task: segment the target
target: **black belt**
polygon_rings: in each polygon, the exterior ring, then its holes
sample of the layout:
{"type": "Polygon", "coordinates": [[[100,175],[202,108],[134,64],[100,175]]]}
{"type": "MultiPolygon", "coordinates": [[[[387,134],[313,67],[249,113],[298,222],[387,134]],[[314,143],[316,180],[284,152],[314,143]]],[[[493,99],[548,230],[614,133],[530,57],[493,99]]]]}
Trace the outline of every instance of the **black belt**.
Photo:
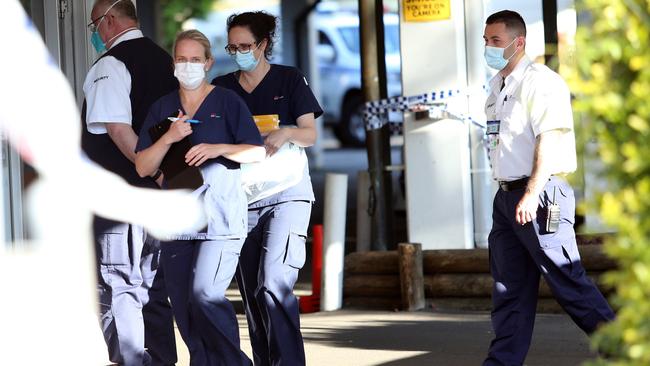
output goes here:
{"type": "Polygon", "coordinates": [[[506,191],[512,191],[526,188],[527,184],[529,180],[529,177],[525,177],[520,179],[512,181],[500,181],[498,182],[501,190],[506,191]]]}

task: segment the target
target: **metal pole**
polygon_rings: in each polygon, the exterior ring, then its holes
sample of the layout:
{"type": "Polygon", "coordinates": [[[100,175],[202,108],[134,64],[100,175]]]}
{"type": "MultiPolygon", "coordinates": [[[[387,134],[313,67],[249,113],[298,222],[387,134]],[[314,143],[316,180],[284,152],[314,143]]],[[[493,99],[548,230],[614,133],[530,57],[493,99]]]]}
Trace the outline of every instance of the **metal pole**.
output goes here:
{"type": "MultiPolygon", "coordinates": [[[[485,130],[472,124],[468,127],[470,131],[470,148],[474,229],[474,242],[477,247],[487,248],[489,232],[492,226],[492,203],[497,186],[492,178],[487,151],[484,144],[485,130]]],[[[477,4],[471,1],[465,1],[465,22],[466,26],[465,43],[467,62],[467,86],[471,88],[487,84],[486,73],[486,67],[484,57],[484,41],[481,36],[484,28],[485,11],[482,3],[477,4]]],[[[468,111],[470,116],[483,116],[485,95],[480,94],[470,94],[468,98],[468,111]]]]}
{"type": "MultiPolygon", "coordinates": [[[[381,129],[370,130],[366,134],[366,143],[370,180],[369,214],[371,215],[371,250],[378,250],[395,249],[395,244],[393,239],[392,214],[392,188],[391,173],[385,169],[391,165],[390,146],[390,134],[389,127],[386,123],[381,129]]],[[[362,87],[365,101],[377,100],[387,98],[385,53],[384,46],[383,9],[382,0],[359,0],[360,33],[362,76],[362,87]]]]}
{"type": "Polygon", "coordinates": [[[557,0],[542,0],[543,21],[544,27],[545,51],[545,64],[550,68],[557,72],[559,67],[558,50],[558,40],[557,17],[558,8],[557,5],[557,0]]]}
{"type": "Polygon", "coordinates": [[[10,216],[10,186],[7,177],[9,169],[9,163],[7,143],[2,132],[0,132],[0,182],[2,182],[3,187],[0,196],[0,255],[5,251],[5,246],[10,247],[11,237],[6,234],[11,232],[11,222],[9,218],[10,216]]]}
{"type": "Polygon", "coordinates": [[[304,38],[308,17],[321,1],[322,0],[315,0],[314,2],[308,5],[294,18],[293,25],[294,38],[293,40],[295,51],[295,63],[296,67],[304,72],[307,68],[305,66],[309,55],[305,53],[305,46],[309,47],[304,38]]]}
{"type": "Polygon", "coordinates": [[[371,237],[371,226],[370,217],[368,213],[369,199],[368,195],[370,184],[368,171],[359,171],[357,175],[357,184],[356,227],[356,252],[366,252],[370,250],[371,237]]]}
{"type": "MultiPolygon", "coordinates": [[[[316,125],[317,135],[315,143],[308,151],[313,159],[312,158],[313,167],[320,169],[323,168],[324,163],[323,132],[323,117],[321,116],[315,120],[316,125]]],[[[319,70],[319,61],[317,57],[310,57],[308,67],[309,83],[314,94],[322,101],[321,80],[319,70]]],[[[312,11],[307,19],[307,25],[308,43],[307,47],[308,51],[308,55],[316,55],[316,50],[318,43],[318,35],[316,14],[312,11]]]]}

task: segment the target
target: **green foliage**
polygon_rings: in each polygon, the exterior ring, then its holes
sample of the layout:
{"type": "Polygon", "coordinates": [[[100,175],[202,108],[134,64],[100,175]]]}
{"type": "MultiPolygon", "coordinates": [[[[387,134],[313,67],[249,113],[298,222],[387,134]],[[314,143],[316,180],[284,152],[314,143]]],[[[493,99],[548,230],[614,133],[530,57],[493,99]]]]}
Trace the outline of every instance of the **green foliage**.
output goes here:
{"type": "Polygon", "coordinates": [[[215,0],[157,0],[162,20],[162,46],[170,51],[173,45],[174,39],[181,29],[183,22],[191,18],[200,18],[205,17],[214,4],[215,0]]]}
{"type": "Polygon", "coordinates": [[[579,26],[576,42],[575,68],[568,72],[572,89],[576,94],[575,110],[586,120],[583,132],[597,141],[599,158],[605,166],[604,173],[608,179],[610,190],[595,197],[602,219],[609,225],[617,229],[617,236],[605,245],[607,253],[618,260],[620,270],[607,274],[606,281],[617,289],[611,303],[617,308],[617,320],[598,331],[593,339],[597,349],[609,355],[608,359],[596,361],[595,365],[650,365],[650,102],[650,46],[650,0],[580,0],[579,13],[592,17],[590,23],[579,26]]]}

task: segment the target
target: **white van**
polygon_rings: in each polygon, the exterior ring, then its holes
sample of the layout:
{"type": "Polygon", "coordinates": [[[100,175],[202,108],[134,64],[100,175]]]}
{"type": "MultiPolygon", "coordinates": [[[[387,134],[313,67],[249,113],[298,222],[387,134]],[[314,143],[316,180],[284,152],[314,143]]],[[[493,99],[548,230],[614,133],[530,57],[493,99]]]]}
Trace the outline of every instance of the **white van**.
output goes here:
{"type": "MultiPolygon", "coordinates": [[[[321,104],[324,110],[325,123],[333,126],[337,137],[342,143],[352,146],[360,146],[365,144],[365,131],[362,112],[363,108],[363,97],[361,87],[361,76],[359,22],[358,13],[342,11],[318,11],[316,26],[318,30],[318,41],[317,51],[321,82],[321,104]]],[[[386,13],[384,17],[387,81],[388,97],[401,95],[399,32],[399,16],[394,13],[386,13]]]]}

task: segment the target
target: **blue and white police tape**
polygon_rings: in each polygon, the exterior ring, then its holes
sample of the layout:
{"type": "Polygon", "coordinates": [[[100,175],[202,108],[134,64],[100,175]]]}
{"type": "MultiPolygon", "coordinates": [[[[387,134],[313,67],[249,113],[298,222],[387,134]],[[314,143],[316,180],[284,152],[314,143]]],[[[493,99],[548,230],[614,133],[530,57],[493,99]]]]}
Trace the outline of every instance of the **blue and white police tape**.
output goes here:
{"type": "Polygon", "coordinates": [[[421,103],[426,103],[435,101],[439,101],[460,96],[469,96],[477,94],[483,94],[487,91],[487,87],[484,85],[479,88],[470,88],[463,90],[458,89],[452,90],[443,90],[412,96],[398,96],[380,100],[366,102],[365,107],[368,108],[378,108],[382,109],[389,108],[400,108],[406,105],[411,105],[421,103]]]}
{"type": "Polygon", "coordinates": [[[443,90],[412,96],[398,96],[376,101],[370,101],[366,103],[366,107],[377,107],[384,108],[393,105],[411,104],[418,103],[443,100],[446,99],[459,96],[467,96],[479,93],[485,93],[488,88],[484,85],[479,88],[471,88],[463,90],[459,89],[451,90],[443,90]]]}
{"type": "MultiPolygon", "coordinates": [[[[391,134],[401,134],[403,130],[402,122],[389,122],[387,118],[386,114],[392,112],[404,112],[419,104],[426,104],[435,101],[441,101],[445,99],[461,96],[468,96],[480,93],[484,93],[488,90],[485,85],[479,89],[462,91],[460,90],[451,90],[428,93],[409,97],[403,96],[394,97],[376,101],[370,101],[365,104],[364,114],[364,118],[366,130],[378,129],[388,123],[390,124],[391,134]]],[[[479,127],[484,129],[485,125],[480,123],[475,119],[467,115],[460,113],[453,113],[448,110],[446,105],[442,106],[428,106],[428,111],[443,112],[447,113],[450,117],[471,123],[479,127]]]]}
{"type": "MultiPolygon", "coordinates": [[[[381,115],[389,111],[385,110],[378,113],[371,113],[367,112],[363,115],[366,122],[366,130],[372,130],[381,128],[388,123],[391,135],[399,135],[403,133],[403,121],[389,121],[381,115]]],[[[460,120],[467,123],[470,123],[482,129],[486,129],[485,125],[472,117],[468,115],[460,113],[453,113],[445,107],[428,107],[428,111],[436,113],[440,115],[441,114],[446,113],[449,118],[460,120]]],[[[405,108],[400,111],[406,111],[410,108],[405,108]]]]}

